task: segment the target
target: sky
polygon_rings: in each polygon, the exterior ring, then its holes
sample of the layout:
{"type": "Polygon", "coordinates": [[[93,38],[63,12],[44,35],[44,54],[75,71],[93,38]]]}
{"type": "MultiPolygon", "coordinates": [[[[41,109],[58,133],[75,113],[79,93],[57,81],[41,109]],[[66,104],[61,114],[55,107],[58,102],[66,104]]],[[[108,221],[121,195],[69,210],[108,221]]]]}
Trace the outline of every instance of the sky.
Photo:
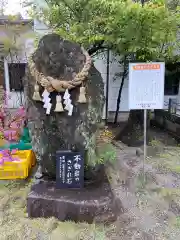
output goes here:
{"type": "Polygon", "coordinates": [[[20,12],[23,17],[26,17],[26,11],[22,8],[21,4],[22,0],[8,0],[8,3],[6,9],[5,14],[15,14],[20,12]]]}

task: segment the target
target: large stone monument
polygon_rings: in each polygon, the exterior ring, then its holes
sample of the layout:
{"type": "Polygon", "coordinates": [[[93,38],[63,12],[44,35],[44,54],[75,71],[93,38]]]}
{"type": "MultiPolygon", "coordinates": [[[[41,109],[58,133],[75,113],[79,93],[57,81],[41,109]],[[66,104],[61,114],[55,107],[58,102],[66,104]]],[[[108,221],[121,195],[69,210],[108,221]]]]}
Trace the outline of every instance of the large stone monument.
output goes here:
{"type": "Polygon", "coordinates": [[[25,89],[26,107],[29,121],[28,123],[32,140],[32,145],[38,161],[39,167],[38,176],[42,178],[35,183],[28,197],[28,213],[29,217],[47,217],[54,216],[62,220],[70,220],[91,222],[100,219],[107,221],[116,217],[115,211],[117,206],[107,180],[103,177],[101,183],[94,186],[90,186],[77,190],[66,190],[56,189],[55,183],[56,177],[56,151],[76,151],[85,153],[85,169],[90,169],[93,175],[93,168],[89,166],[94,165],[97,159],[96,148],[96,138],[101,120],[104,101],[104,88],[102,79],[100,74],[94,67],[90,57],[86,51],[77,44],[65,40],[55,34],[50,34],[43,37],[40,41],[37,49],[29,62],[26,74],[25,83],[25,89]]]}

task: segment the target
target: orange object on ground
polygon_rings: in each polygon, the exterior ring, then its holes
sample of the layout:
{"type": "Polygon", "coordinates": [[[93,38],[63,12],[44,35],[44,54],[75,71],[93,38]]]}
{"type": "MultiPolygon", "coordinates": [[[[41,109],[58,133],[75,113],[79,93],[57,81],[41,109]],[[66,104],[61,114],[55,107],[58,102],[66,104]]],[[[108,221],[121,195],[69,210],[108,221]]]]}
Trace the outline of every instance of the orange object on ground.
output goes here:
{"type": "MultiPolygon", "coordinates": [[[[36,161],[35,155],[33,151],[31,150],[19,150],[14,153],[16,154],[12,154],[12,157],[16,158],[18,160],[12,161],[5,161],[1,167],[0,165],[0,180],[5,180],[22,179],[26,179],[29,175],[29,173],[33,166],[35,165],[36,161]]],[[[2,154],[0,154],[0,158],[2,158],[2,154]]]]}

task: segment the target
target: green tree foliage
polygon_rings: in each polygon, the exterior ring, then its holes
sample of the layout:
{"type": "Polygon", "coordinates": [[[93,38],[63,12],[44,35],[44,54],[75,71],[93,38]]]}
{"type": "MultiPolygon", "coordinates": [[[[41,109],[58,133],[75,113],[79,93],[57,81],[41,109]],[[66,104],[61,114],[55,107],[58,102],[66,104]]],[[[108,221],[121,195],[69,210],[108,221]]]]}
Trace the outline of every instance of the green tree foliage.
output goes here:
{"type": "Polygon", "coordinates": [[[118,54],[128,55],[132,53],[136,55],[136,59],[141,60],[162,60],[175,58],[175,49],[178,49],[178,43],[177,38],[178,28],[180,21],[180,16],[179,11],[175,11],[178,7],[177,5],[172,12],[167,6],[166,1],[162,0],[153,0],[146,2],[142,5],[141,1],[136,2],[131,0],[46,0],[46,6],[40,8],[34,8],[34,13],[45,22],[56,32],[67,39],[75,41],[87,47],[99,41],[103,41],[105,47],[106,45],[118,54]],[[36,13],[35,9],[39,10],[36,13]]]}

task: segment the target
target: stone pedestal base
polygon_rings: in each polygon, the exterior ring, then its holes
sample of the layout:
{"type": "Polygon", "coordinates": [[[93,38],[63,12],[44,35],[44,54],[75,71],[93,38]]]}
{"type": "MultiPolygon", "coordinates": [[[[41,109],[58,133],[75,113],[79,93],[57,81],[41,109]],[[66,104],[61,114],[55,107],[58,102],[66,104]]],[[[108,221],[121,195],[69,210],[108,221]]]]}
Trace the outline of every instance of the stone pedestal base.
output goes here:
{"type": "Polygon", "coordinates": [[[32,190],[29,194],[27,200],[27,206],[28,216],[32,218],[36,218],[43,217],[47,218],[50,217],[57,217],[60,221],[64,221],[71,220],[77,222],[86,222],[90,223],[95,222],[102,223],[109,223],[115,221],[120,209],[120,204],[116,201],[112,192],[108,181],[104,182],[97,187],[87,188],[81,190],[77,189],[70,190],[58,189],[55,188],[55,182],[45,181],[41,181],[32,186],[32,190]]]}

